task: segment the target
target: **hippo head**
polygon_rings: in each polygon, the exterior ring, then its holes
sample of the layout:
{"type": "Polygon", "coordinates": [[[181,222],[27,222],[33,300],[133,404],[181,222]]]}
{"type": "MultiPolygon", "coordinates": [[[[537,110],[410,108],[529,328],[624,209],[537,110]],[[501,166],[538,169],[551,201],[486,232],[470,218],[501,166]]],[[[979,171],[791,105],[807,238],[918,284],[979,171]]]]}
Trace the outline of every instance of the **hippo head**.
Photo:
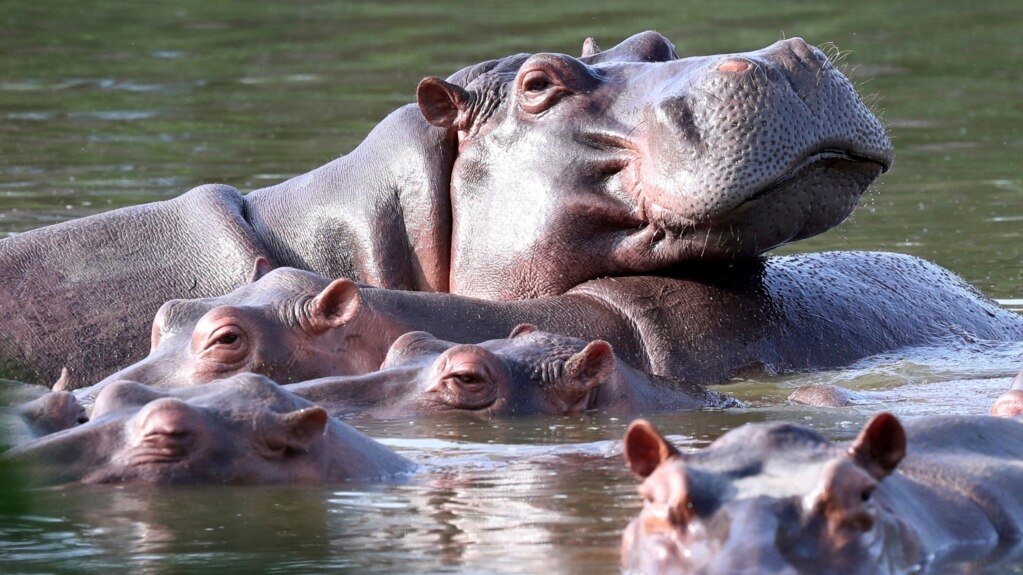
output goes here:
{"type": "Polygon", "coordinates": [[[573,414],[595,407],[599,388],[614,376],[616,362],[610,344],[601,340],[590,342],[540,331],[529,325],[520,325],[512,332],[509,338],[473,344],[455,344],[438,340],[425,332],[409,332],[395,341],[381,368],[419,366],[416,387],[410,400],[420,408],[433,411],[464,410],[486,415],[573,414]]]}
{"type": "Polygon", "coordinates": [[[550,53],[512,56],[464,70],[445,81],[428,77],[419,84],[417,100],[426,120],[451,131],[459,149],[450,181],[454,222],[450,288],[453,293],[508,299],[557,294],[593,277],[658,270],[686,260],[752,257],[787,242],[819,234],[846,219],[867,186],[892,163],[892,148],[879,121],[861,102],[851,84],[819,50],[794,37],[755,52],[679,59],[669,40],[654,32],[643,32],[602,53],[588,40],[582,58],[550,53]]]}
{"type": "MultiPolygon", "coordinates": [[[[410,332],[395,340],[379,372],[328,384],[330,399],[342,405],[363,407],[380,415],[461,411],[482,415],[576,414],[597,406],[599,390],[616,375],[616,360],[610,345],[602,340],[587,342],[574,338],[538,331],[531,325],[521,325],[514,330],[509,338],[473,344],[459,344],[439,340],[425,332],[410,332]]],[[[316,400],[317,396],[296,390],[301,395],[316,400]]]]}
{"type": "MultiPolygon", "coordinates": [[[[367,448],[381,452],[382,458],[402,471],[404,461],[340,422],[329,421],[326,411],[288,392],[264,377],[245,373],[207,385],[174,391],[162,390],[135,383],[119,382],[105,387],[97,398],[90,422],[43,437],[7,452],[5,456],[25,463],[41,483],[59,483],[78,481],[85,483],[259,483],[336,481],[361,474],[354,467],[367,456],[367,448]]],[[[380,460],[363,470],[370,475],[376,474],[380,460]]]]}
{"type": "Polygon", "coordinates": [[[367,372],[376,369],[391,340],[380,343],[380,350],[367,350],[358,346],[373,338],[352,338],[353,331],[338,329],[351,326],[363,307],[358,285],[346,279],[330,281],[311,273],[289,268],[259,271],[262,261],[257,263],[256,280],[224,296],[202,299],[169,301],[160,308],[153,321],[150,353],[146,358],[108,377],[87,394],[93,394],[109,383],[124,380],[165,388],[173,388],[201,384],[245,372],[259,373],[282,383],[305,380],[330,375],[367,372]]]}
{"type": "Polygon", "coordinates": [[[907,569],[922,560],[916,535],[888,510],[887,499],[878,486],[893,470],[905,455],[905,434],[898,420],[886,412],[875,417],[846,450],[835,446],[811,430],[787,424],[752,424],[733,430],[701,452],[683,455],[646,422],[638,419],[627,431],[624,448],[629,467],[644,481],[638,490],[645,500],[639,516],[630,523],[623,536],[622,561],[626,569],[646,573],[763,573],[864,574],[907,569]]]}

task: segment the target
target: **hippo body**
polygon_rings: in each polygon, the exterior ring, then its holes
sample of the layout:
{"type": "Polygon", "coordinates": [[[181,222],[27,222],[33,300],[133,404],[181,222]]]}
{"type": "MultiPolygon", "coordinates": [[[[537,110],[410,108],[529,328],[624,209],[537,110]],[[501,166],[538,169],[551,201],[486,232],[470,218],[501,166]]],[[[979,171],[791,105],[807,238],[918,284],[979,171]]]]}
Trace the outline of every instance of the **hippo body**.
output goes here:
{"type": "Polygon", "coordinates": [[[625,438],[626,457],[632,470],[645,480],[639,490],[645,499],[643,509],[623,534],[622,566],[642,573],[763,573],[864,574],[920,572],[942,562],[1018,556],[1023,525],[1023,420],[980,416],[932,416],[907,422],[905,428],[890,414],[881,414],[868,424],[853,443],[832,444],[812,430],[785,423],[749,424],[731,431],[700,452],[682,455],[645,421],[634,422],[625,438]]]}
{"type": "Polygon", "coordinates": [[[107,386],[97,398],[89,422],[36,439],[5,452],[2,456],[23,465],[39,484],[78,482],[90,484],[101,483],[326,483],[357,479],[377,479],[413,471],[413,464],[345,424],[330,418],[326,412],[259,375],[243,374],[207,385],[170,391],[127,382],[107,386]]]}
{"type": "Polygon", "coordinates": [[[474,343],[507,337],[518,324],[530,323],[542,330],[586,340],[606,339],[620,359],[638,370],[695,384],[721,383],[746,370],[784,372],[838,367],[865,357],[909,346],[948,345],[977,339],[1023,341],[1023,317],[1002,309],[946,270],[911,256],[865,252],[835,252],[778,257],[703,268],[691,266],[674,277],[641,276],[592,280],[562,295],[529,300],[500,302],[447,294],[414,292],[359,286],[348,280],[330,280],[305,271],[279,268],[227,295],[215,298],[171,301],[163,306],[153,322],[152,352],[147,358],[108,377],[87,395],[111,381],[128,380],[167,388],[198,384],[246,371],[261,373],[283,384],[331,376],[364,374],[379,369],[394,341],[409,331],[426,331],[445,341],[474,343]]]}
{"type": "Polygon", "coordinates": [[[737,402],[688,382],[669,380],[638,371],[616,359],[610,345],[600,339],[589,343],[574,338],[538,331],[532,325],[522,324],[508,338],[483,342],[477,345],[443,342],[424,332],[410,332],[396,339],[379,370],[368,375],[318,379],[285,386],[288,390],[325,408],[334,416],[410,417],[415,415],[460,411],[486,416],[529,415],[572,415],[591,410],[620,414],[661,411],[676,411],[707,407],[737,406],[737,402]]]}
{"type": "Polygon", "coordinates": [[[891,146],[879,122],[860,101],[850,82],[817,50],[794,38],[751,53],[678,59],[670,41],[646,31],[607,51],[576,58],[559,54],[520,54],[467,67],[446,80],[428,78],[419,85],[416,105],[404,106],[383,120],[353,152],[309,173],[245,196],[225,185],[202,186],[169,201],[125,208],[0,239],[0,371],[35,384],[54,380],[63,365],[69,368],[72,386],[87,384],[145,356],[140,340],[157,308],[168,299],[220,296],[245,283],[254,258],[392,289],[444,291],[500,300],[555,295],[596,277],[658,271],[686,261],[754,256],[775,246],[826,231],[849,215],[866,186],[891,164],[891,146]]]}

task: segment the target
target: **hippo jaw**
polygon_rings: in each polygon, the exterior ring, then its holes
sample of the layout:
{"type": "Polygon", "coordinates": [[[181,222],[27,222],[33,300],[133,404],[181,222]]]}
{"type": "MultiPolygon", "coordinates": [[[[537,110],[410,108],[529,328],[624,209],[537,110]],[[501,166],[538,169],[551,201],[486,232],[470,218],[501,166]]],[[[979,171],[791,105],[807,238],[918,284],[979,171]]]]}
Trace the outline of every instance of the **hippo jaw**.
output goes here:
{"type": "Polygon", "coordinates": [[[579,59],[555,53],[513,57],[477,77],[464,88],[428,78],[420,87],[418,103],[429,121],[457,132],[459,153],[451,175],[453,231],[450,288],[454,293],[504,299],[558,294],[596,276],[657,271],[686,261],[751,257],[782,244],[821,233],[846,219],[869,184],[892,163],[892,148],[882,126],[859,99],[851,84],[819,51],[797,38],[752,53],[677,59],[670,41],[651,31],[630,38],[612,50],[579,59]]]}

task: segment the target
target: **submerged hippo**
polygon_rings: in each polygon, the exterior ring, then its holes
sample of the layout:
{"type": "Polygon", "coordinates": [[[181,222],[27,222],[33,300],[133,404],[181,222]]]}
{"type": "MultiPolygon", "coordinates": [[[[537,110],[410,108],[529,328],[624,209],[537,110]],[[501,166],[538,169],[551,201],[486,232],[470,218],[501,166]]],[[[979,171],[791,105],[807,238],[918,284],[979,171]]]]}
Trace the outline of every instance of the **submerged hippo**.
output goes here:
{"type": "Polygon", "coordinates": [[[427,331],[446,341],[474,343],[506,337],[518,323],[531,323],[544,331],[610,343],[621,360],[639,370],[696,384],[720,383],[745,370],[792,371],[837,367],[868,356],[908,346],[954,343],[966,339],[1023,340],[1023,317],[999,308],[946,270],[910,256],[856,252],[836,252],[741,261],[724,269],[691,267],[685,275],[602,279],[584,283],[563,295],[521,301],[499,302],[446,294],[389,290],[358,285],[346,278],[332,281],[309,272],[281,267],[223,297],[166,302],[153,320],[150,356],[100,382],[127,380],[165,387],[199,384],[249,370],[263,374],[283,384],[330,376],[363,374],[379,369],[394,341],[409,331],[427,331]]]}
{"type": "Polygon", "coordinates": [[[40,438],[3,453],[2,457],[22,464],[37,484],[73,483],[318,483],[381,478],[411,471],[413,464],[352,428],[329,417],[325,410],[293,395],[266,378],[248,373],[201,386],[171,391],[125,382],[109,385],[97,398],[89,422],[40,438]]]}
{"type": "Polygon", "coordinates": [[[441,341],[426,332],[410,332],[398,338],[391,347],[379,371],[362,376],[326,378],[285,386],[288,390],[326,408],[333,415],[370,415],[390,417],[456,411],[467,411],[484,415],[569,415],[595,409],[618,414],[732,406],[738,403],[695,384],[657,377],[633,369],[616,359],[610,344],[600,340],[590,342],[540,331],[527,323],[517,327],[508,338],[483,342],[477,345],[441,341]]]}
{"type": "Polygon", "coordinates": [[[136,206],[26,232],[0,241],[0,368],[23,381],[48,382],[66,365],[75,386],[89,383],[144,356],[141,339],[155,311],[168,299],[220,296],[245,283],[254,258],[394,289],[440,291],[500,299],[555,295],[595,277],[662,270],[685,261],[753,256],[787,242],[821,233],[845,219],[864,190],[892,161],[892,148],[879,122],[861,102],[851,84],[821,52],[795,37],[754,52],[678,59],[672,43],[655,32],[643,32],[609,50],[576,58],[558,53],[520,54],[471,66],[444,80],[429,77],[420,83],[414,103],[391,113],[349,154],[307,174],[245,196],[227,185],[204,185],[169,201],[136,206]]]}
{"type": "Polygon", "coordinates": [[[750,424],[731,431],[700,452],[683,455],[644,420],[633,422],[625,436],[625,454],[630,468],[642,479],[643,509],[623,533],[622,566],[635,572],[721,574],[752,573],[862,574],[918,572],[945,559],[979,558],[1019,546],[1023,516],[1023,421],[981,416],[938,416],[909,421],[904,428],[894,416],[884,413],[873,418],[851,444],[833,444],[811,430],[786,423],[750,424]]]}

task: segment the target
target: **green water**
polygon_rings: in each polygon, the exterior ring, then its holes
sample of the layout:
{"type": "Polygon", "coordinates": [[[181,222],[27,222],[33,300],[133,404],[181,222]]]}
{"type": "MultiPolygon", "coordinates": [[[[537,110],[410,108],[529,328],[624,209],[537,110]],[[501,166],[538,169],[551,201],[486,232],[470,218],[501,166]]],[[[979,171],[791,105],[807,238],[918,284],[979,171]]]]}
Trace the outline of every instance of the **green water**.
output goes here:
{"type": "MultiPolygon", "coordinates": [[[[896,149],[896,165],[864,198],[854,217],[834,231],[783,250],[876,249],[913,253],[949,267],[992,296],[1023,309],[1023,4],[928,2],[652,2],[468,3],[418,2],[330,3],[317,0],[278,4],[229,1],[145,3],[5,0],[0,11],[0,236],[125,205],[171,197],[201,183],[224,182],[248,190],[310,170],[353,148],[382,116],[411,98],[423,75],[445,75],[467,64],[523,50],[577,53],[586,35],[606,47],[637,31],[653,27],[674,40],[681,55],[745,51],[797,34],[833,53],[889,127],[896,149]]],[[[599,416],[485,423],[477,420],[360,422],[360,427],[429,467],[401,485],[352,485],[327,488],[65,489],[38,491],[0,506],[0,572],[394,572],[615,573],[618,535],[639,504],[616,444],[628,421],[599,416]]],[[[835,372],[757,379],[728,389],[752,403],[750,409],[656,417],[656,421],[683,443],[696,447],[745,421],[781,418],[800,421],[839,439],[851,436],[881,406],[907,416],[949,412],[982,413],[1023,363],[1023,345],[978,346],[959,350],[918,350],[900,357],[878,358],[835,372]],[[835,382],[876,393],[871,404],[827,412],[787,406],[783,396],[800,383],[835,382]]]]}

